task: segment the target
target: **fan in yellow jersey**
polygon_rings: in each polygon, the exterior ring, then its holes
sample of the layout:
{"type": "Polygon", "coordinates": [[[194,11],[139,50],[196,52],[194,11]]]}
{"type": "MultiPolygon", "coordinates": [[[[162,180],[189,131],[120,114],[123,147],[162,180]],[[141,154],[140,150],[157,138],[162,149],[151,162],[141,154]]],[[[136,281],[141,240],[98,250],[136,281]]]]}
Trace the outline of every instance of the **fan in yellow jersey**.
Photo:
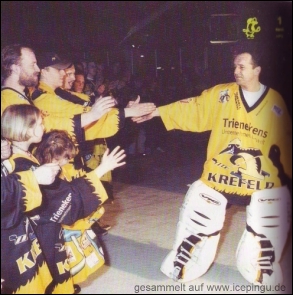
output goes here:
{"type": "Polygon", "coordinates": [[[32,96],[35,105],[47,115],[62,116],[70,117],[81,114],[86,114],[95,109],[95,113],[100,112],[100,117],[98,121],[85,127],[85,140],[92,140],[98,138],[103,138],[112,136],[123,126],[125,117],[141,116],[139,115],[143,113],[146,114],[155,109],[153,103],[137,104],[134,107],[122,109],[114,109],[108,110],[109,105],[113,107],[113,97],[105,97],[97,100],[91,108],[73,103],[65,100],[55,94],[55,89],[62,86],[65,73],[64,71],[61,72],[51,66],[53,58],[57,56],[56,54],[49,52],[45,52],[38,57],[38,61],[41,70],[40,75],[40,81],[38,91],[34,92],[32,96]],[[103,101],[102,108],[96,108],[101,104],[103,101]]]}
{"type": "MultiPolygon", "coordinates": [[[[66,74],[63,79],[63,86],[56,89],[55,92],[58,96],[65,100],[69,101],[77,105],[90,106],[94,103],[96,99],[95,97],[91,97],[81,92],[83,88],[81,88],[78,93],[77,91],[70,91],[74,83],[75,79],[75,67],[76,66],[72,65],[64,71],[66,74]]],[[[86,166],[86,170],[92,170],[96,168],[100,164],[103,155],[107,149],[107,144],[105,138],[99,138],[91,141],[86,141],[80,145],[80,149],[81,155],[85,162],[86,166]]],[[[108,196],[108,200],[113,200],[112,175],[111,171],[108,171],[101,179],[102,182],[106,190],[108,196]]],[[[107,230],[111,228],[111,226],[102,224],[98,221],[92,225],[92,229],[96,235],[103,235],[107,234],[107,230]]],[[[77,79],[84,79],[84,75],[80,73],[77,75],[77,79]]]]}
{"type": "MultiPolygon", "coordinates": [[[[93,213],[85,218],[81,219],[70,225],[63,224],[63,229],[66,247],[69,260],[70,270],[73,277],[74,283],[79,283],[85,280],[88,276],[94,272],[104,264],[103,252],[92,239],[93,232],[91,231],[91,227],[101,216],[104,212],[104,208],[100,206],[96,211],[92,210],[93,213]]],[[[76,170],[72,169],[75,166],[67,164],[71,157],[67,156],[71,149],[74,149],[74,144],[65,132],[55,130],[47,133],[44,137],[41,143],[36,150],[36,156],[41,163],[53,163],[57,162],[62,168],[62,173],[60,177],[70,182],[76,182],[77,179],[82,178],[88,178],[93,174],[103,175],[108,171],[110,156],[114,155],[122,159],[125,155],[122,155],[120,151],[115,155],[117,148],[108,156],[108,151],[104,154],[102,163],[94,170],[86,174],[83,169],[76,170]]],[[[108,198],[101,182],[99,181],[101,187],[98,191],[104,191],[101,195],[101,204],[108,198]]],[[[110,167],[113,169],[124,164],[125,162],[120,163],[116,162],[110,167]]]]}
{"type": "Polygon", "coordinates": [[[82,107],[74,107],[70,110],[73,105],[64,104],[53,91],[62,84],[63,78],[65,74],[64,69],[68,67],[70,63],[62,61],[55,53],[45,53],[40,57],[42,66],[41,73],[34,53],[30,48],[17,44],[5,46],[1,53],[1,68],[4,82],[1,91],[1,115],[7,106],[14,104],[27,104],[31,103],[29,98],[25,96],[25,88],[28,87],[36,86],[38,82],[38,74],[40,73],[41,80],[40,87],[44,94],[34,100],[34,104],[41,109],[44,117],[44,123],[47,130],[56,129],[61,129],[66,130],[79,142],[85,139],[89,140],[101,137],[111,136],[117,132],[119,127],[123,125],[123,121],[125,117],[139,116],[148,113],[154,109],[154,104],[137,104],[133,107],[122,110],[112,109],[115,104],[114,98],[106,97],[97,101],[90,109],[82,107]],[[107,122],[106,126],[103,122],[107,122]],[[86,130],[84,134],[84,127],[86,130]]]}
{"type": "MultiPolygon", "coordinates": [[[[1,52],[1,72],[3,80],[3,85],[1,89],[1,115],[7,106],[15,104],[32,104],[32,102],[26,95],[25,91],[27,87],[34,87],[38,85],[38,77],[40,70],[34,53],[32,49],[18,44],[13,44],[3,48],[1,52]]],[[[67,130],[72,137],[73,135],[78,142],[84,140],[84,132],[83,127],[87,126],[93,122],[99,119],[102,115],[111,110],[114,105],[114,101],[105,100],[95,105],[89,112],[81,114],[73,115],[66,117],[63,115],[60,116],[52,114],[48,115],[44,110],[44,123],[47,130],[54,129],[58,129],[67,130]]],[[[58,72],[62,76],[65,74],[63,69],[69,66],[70,64],[66,62],[62,62],[59,58],[57,59],[53,56],[53,60],[50,68],[58,72]]]]}
{"type": "MultiPolygon", "coordinates": [[[[84,84],[85,78],[83,73],[78,72],[76,76],[75,66],[71,65],[70,67],[65,70],[66,75],[64,77],[63,86],[56,89],[55,92],[57,95],[65,100],[72,102],[79,105],[87,106],[91,106],[95,102],[96,98],[83,93],[84,84]],[[76,79],[78,79],[78,85],[77,89],[74,89],[76,79]],[[82,87],[78,86],[82,83],[82,87]],[[72,87],[74,91],[71,91],[72,87]]],[[[101,159],[107,148],[107,143],[105,138],[100,138],[91,141],[87,141],[79,148],[85,161],[87,167],[92,170],[96,168],[101,162],[101,159]]],[[[113,199],[113,194],[111,182],[112,182],[112,177],[111,170],[100,179],[102,180],[106,190],[109,198],[113,199]]]]}
{"type": "MultiPolygon", "coordinates": [[[[42,196],[39,188],[39,184],[47,185],[53,182],[59,169],[59,165],[44,165],[32,171],[21,172],[9,175],[3,174],[1,169],[1,294],[43,294],[47,293],[48,288],[52,281],[52,277],[49,270],[46,260],[38,239],[32,226],[32,222],[28,217],[28,212],[41,205],[42,200],[42,196]]],[[[1,160],[3,155],[1,146],[1,160]]]]}
{"type": "Polygon", "coordinates": [[[279,262],[287,237],[289,227],[290,193],[288,188],[292,177],[292,126],[290,117],[281,95],[274,90],[260,83],[259,76],[261,71],[260,58],[256,44],[252,42],[245,44],[239,44],[234,59],[234,74],[236,83],[218,85],[205,91],[199,96],[186,99],[158,108],[151,114],[134,120],[139,123],[160,115],[167,130],[177,129],[194,132],[211,131],[203,173],[199,180],[194,182],[188,191],[181,209],[173,250],[168,254],[161,266],[161,271],[174,280],[185,282],[201,277],[209,268],[215,257],[222,227],[224,222],[227,202],[247,205],[247,226],[239,243],[236,255],[238,269],[247,281],[254,284],[277,284],[282,282],[282,273],[279,262]]]}
{"type": "MultiPolygon", "coordinates": [[[[98,98],[95,103],[91,107],[75,103],[70,101],[72,99],[65,99],[69,96],[73,97],[74,94],[62,92],[62,97],[58,96],[55,92],[57,88],[63,86],[65,71],[61,72],[50,66],[54,57],[54,64],[58,59],[54,53],[46,52],[39,56],[38,61],[41,69],[40,76],[40,81],[39,88],[33,93],[32,98],[37,107],[50,115],[59,116],[71,116],[81,114],[81,113],[86,114],[102,102],[114,99],[110,97],[98,98]]],[[[142,113],[148,113],[154,109],[154,103],[147,103],[139,104],[139,97],[134,104],[130,108],[119,109],[115,108],[109,111],[96,122],[85,127],[85,141],[95,140],[99,138],[104,138],[112,136],[123,126],[125,118],[132,116],[138,116],[142,113]]],[[[84,150],[84,142],[78,142],[80,149],[84,150]]],[[[99,228],[98,223],[93,225],[93,229],[98,232],[99,228]]],[[[101,110],[97,108],[96,112],[104,113],[103,104],[101,110]]],[[[75,176],[74,173],[71,177],[75,176]]]]}
{"type": "MultiPolygon", "coordinates": [[[[60,116],[65,114],[68,116],[90,111],[92,107],[80,103],[76,103],[76,95],[65,90],[58,89],[63,83],[65,75],[60,76],[60,74],[54,69],[50,70],[50,65],[53,54],[51,53],[45,53],[39,57],[39,63],[41,68],[40,83],[39,88],[34,92],[32,97],[35,105],[40,109],[56,116],[60,116]]],[[[101,118],[95,124],[91,124],[90,127],[85,127],[85,133],[86,139],[96,139],[100,137],[108,137],[114,135],[123,124],[125,116],[131,116],[139,113],[145,105],[146,109],[153,108],[153,104],[137,104],[134,107],[122,109],[114,109],[101,118]]],[[[88,144],[88,140],[84,142],[78,142],[83,153],[88,144]]],[[[98,233],[104,230],[99,227],[98,223],[93,223],[93,230],[98,233]]],[[[94,105],[105,99],[112,99],[111,97],[105,98],[98,98],[94,105]]],[[[100,149],[100,146],[92,146],[96,151],[100,149]]],[[[76,177],[76,173],[74,171],[71,177],[76,177]]],[[[80,93],[79,97],[85,98],[80,93]]],[[[96,162],[97,165],[93,168],[97,167],[98,163],[96,162]]],[[[68,68],[71,69],[72,65],[68,68]]],[[[75,169],[71,169],[73,172],[75,169]]]]}
{"type": "MultiPolygon", "coordinates": [[[[55,182],[51,187],[42,187],[43,200],[41,206],[29,213],[30,219],[33,223],[33,228],[40,241],[40,245],[54,280],[51,285],[50,291],[55,294],[73,291],[73,284],[85,280],[87,276],[97,270],[104,263],[103,250],[92,240],[90,228],[91,224],[94,220],[95,215],[89,215],[108,197],[99,179],[103,174],[109,170],[125,164],[125,162],[119,162],[126,156],[117,148],[110,154],[106,153],[103,159],[103,163],[96,169],[88,174],[73,180],[72,185],[68,182],[60,180],[55,182]],[[70,225],[76,222],[80,225],[64,231],[64,238],[66,242],[67,253],[70,253],[68,265],[60,223],[70,225]],[[86,219],[81,219],[88,216],[86,219]]],[[[42,138],[43,132],[42,119],[39,111],[36,107],[28,105],[13,105],[5,109],[1,121],[1,131],[4,137],[12,141],[13,156],[9,160],[13,171],[23,171],[38,167],[40,163],[27,150],[32,143],[38,143],[42,138]],[[15,123],[11,124],[13,119],[15,123]]],[[[75,153],[75,147],[65,131],[55,131],[47,133],[43,143],[39,146],[40,150],[38,154],[43,162],[53,162],[63,166],[75,153]]]]}

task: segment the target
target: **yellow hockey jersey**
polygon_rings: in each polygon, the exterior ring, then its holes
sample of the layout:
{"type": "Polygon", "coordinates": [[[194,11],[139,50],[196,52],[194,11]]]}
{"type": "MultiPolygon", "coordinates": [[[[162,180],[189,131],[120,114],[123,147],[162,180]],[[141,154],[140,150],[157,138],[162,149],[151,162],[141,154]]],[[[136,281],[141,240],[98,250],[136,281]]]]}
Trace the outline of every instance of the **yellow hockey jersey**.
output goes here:
{"type": "MultiPolygon", "coordinates": [[[[91,107],[76,104],[66,100],[57,95],[52,88],[42,82],[40,82],[39,88],[37,92],[33,94],[33,102],[42,112],[48,116],[63,116],[71,118],[75,115],[79,115],[89,111],[91,107]]],[[[85,140],[92,140],[98,138],[104,138],[109,137],[115,135],[124,123],[124,111],[114,108],[112,110],[103,116],[97,121],[85,127],[85,140]]]]}
{"type": "Polygon", "coordinates": [[[52,277],[47,264],[46,259],[32,225],[32,221],[27,217],[27,212],[39,206],[42,200],[42,195],[35,177],[32,171],[25,171],[1,177],[1,294],[45,294],[49,286],[52,282],[52,277]]]}
{"type": "MultiPolygon", "coordinates": [[[[105,139],[99,138],[89,142],[84,142],[84,146],[83,144],[80,151],[83,153],[83,157],[85,161],[85,165],[92,170],[99,166],[101,162],[102,157],[105,152],[107,148],[107,143],[105,139]]],[[[86,106],[91,105],[91,98],[87,94],[81,93],[65,90],[61,88],[57,88],[55,91],[56,94],[65,100],[79,105],[86,106]]],[[[109,182],[113,181],[112,180],[112,174],[110,170],[106,174],[101,177],[101,180],[109,182]]]]}
{"type": "Polygon", "coordinates": [[[209,186],[222,193],[232,202],[242,203],[246,197],[250,197],[253,192],[274,187],[279,187],[286,184],[287,179],[292,177],[292,123],[284,101],[278,92],[268,87],[256,104],[251,107],[247,105],[240,87],[235,82],[216,86],[204,91],[200,96],[186,99],[157,108],[167,130],[178,129],[185,131],[200,132],[211,130],[211,133],[207,149],[207,156],[202,174],[200,179],[209,186]]]}
{"type": "MultiPolygon", "coordinates": [[[[80,115],[77,115],[68,117],[62,116],[64,115],[58,116],[53,115],[55,114],[50,114],[50,115],[46,112],[41,110],[42,112],[44,125],[46,130],[49,131],[53,129],[65,130],[78,142],[83,140],[84,136],[84,132],[81,126],[81,120],[80,115]]],[[[19,92],[11,88],[5,87],[1,89],[1,115],[6,108],[11,105],[20,104],[31,104],[30,100],[25,96],[19,92]]]]}
{"type": "MultiPolygon", "coordinates": [[[[42,193],[43,195],[42,206],[30,213],[36,225],[34,229],[47,258],[47,262],[53,275],[55,283],[52,289],[54,294],[63,294],[73,288],[73,283],[79,283],[87,279],[89,275],[93,273],[103,265],[105,261],[102,248],[98,241],[94,240],[94,234],[89,227],[103,214],[104,210],[100,205],[107,199],[106,191],[95,172],[76,175],[77,177],[69,182],[61,180],[54,183],[50,186],[42,186],[42,193]],[[63,230],[60,236],[61,227],[61,223],[63,230]],[[36,220],[35,216],[39,216],[36,220]]],[[[33,157],[31,158],[15,154],[9,160],[13,170],[19,171],[22,170],[33,169],[39,165],[38,161],[33,157]]]]}

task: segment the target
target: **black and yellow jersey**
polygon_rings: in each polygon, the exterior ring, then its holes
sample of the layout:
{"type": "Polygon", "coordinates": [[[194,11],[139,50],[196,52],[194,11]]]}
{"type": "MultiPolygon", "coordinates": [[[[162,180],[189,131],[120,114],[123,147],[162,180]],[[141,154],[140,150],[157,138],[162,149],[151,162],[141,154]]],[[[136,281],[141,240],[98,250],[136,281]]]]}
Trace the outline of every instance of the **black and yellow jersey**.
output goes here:
{"type": "MultiPolygon", "coordinates": [[[[104,208],[100,206],[107,198],[106,192],[96,173],[93,171],[88,173],[83,173],[79,172],[76,177],[68,182],[65,177],[56,179],[52,185],[41,186],[42,196],[43,197],[41,206],[30,212],[30,218],[34,220],[34,229],[39,240],[42,249],[46,256],[49,267],[54,278],[55,285],[52,285],[53,293],[58,294],[66,292],[72,288],[73,283],[79,283],[86,280],[89,275],[93,273],[105,263],[103,251],[101,247],[93,238],[94,235],[90,228],[93,223],[100,218],[104,212],[104,208]]],[[[20,171],[29,169],[33,169],[39,165],[36,159],[20,155],[14,154],[9,160],[15,171],[20,171]]]]}
{"type": "MultiPolygon", "coordinates": [[[[38,107],[46,116],[59,116],[71,118],[76,115],[80,115],[89,111],[91,107],[78,104],[74,103],[59,96],[55,93],[53,89],[41,81],[36,95],[33,94],[33,99],[34,105],[38,107]]],[[[104,115],[98,120],[89,125],[84,128],[85,132],[85,140],[92,140],[98,138],[106,138],[115,135],[124,123],[125,118],[124,111],[125,110],[114,108],[104,115]]]]}
{"type": "MultiPolygon", "coordinates": [[[[41,110],[43,118],[44,125],[46,130],[49,131],[53,129],[61,130],[65,130],[78,142],[84,141],[84,130],[81,126],[81,118],[80,114],[69,116],[67,117],[63,115],[58,115],[50,114],[44,110],[41,110]]],[[[32,104],[31,100],[27,97],[14,89],[6,87],[1,89],[1,115],[6,108],[11,105],[20,104],[32,104]]]]}
{"type": "Polygon", "coordinates": [[[200,96],[186,99],[157,108],[167,130],[177,129],[194,132],[211,131],[207,152],[207,157],[204,165],[204,169],[200,179],[207,185],[224,194],[230,201],[236,198],[236,202],[241,203],[246,197],[250,197],[253,192],[274,187],[279,187],[286,184],[286,179],[292,178],[292,123],[284,101],[278,92],[268,87],[254,106],[249,107],[244,98],[241,88],[235,83],[230,83],[216,86],[204,91],[200,96]]]}
{"type": "Polygon", "coordinates": [[[28,217],[27,212],[41,205],[42,196],[36,179],[32,171],[28,171],[11,174],[1,177],[1,286],[1,294],[46,294],[52,281],[52,277],[47,264],[45,256],[35,232],[33,228],[33,222],[28,217]]]}

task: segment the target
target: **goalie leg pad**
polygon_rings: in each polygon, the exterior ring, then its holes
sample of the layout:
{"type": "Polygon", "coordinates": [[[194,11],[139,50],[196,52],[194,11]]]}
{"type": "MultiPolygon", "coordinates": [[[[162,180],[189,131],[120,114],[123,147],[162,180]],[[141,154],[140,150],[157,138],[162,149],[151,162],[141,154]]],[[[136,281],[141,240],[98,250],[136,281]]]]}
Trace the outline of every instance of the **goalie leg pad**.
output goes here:
{"type": "Polygon", "coordinates": [[[176,281],[187,282],[195,279],[203,275],[209,268],[213,262],[215,257],[220,236],[220,230],[222,229],[225,217],[227,201],[224,196],[206,185],[200,181],[196,181],[190,188],[187,193],[183,204],[181,208],[180,213],[173,250],[166,256],[161,266],[161,271],[169,277],[176,281]]]}
{"type": "Polygon", "coordinates": [[[252,196],[250,204],[247,208],[247,225],[245,230],[238,245],[236,254],[237,268],[246,280],[254,284],[275,284],[282,283],[283,278],[281,268],[279,262],[286,242],[290,224],[290,194],[287,187],[281,187],[255,192],[252,196]]]}

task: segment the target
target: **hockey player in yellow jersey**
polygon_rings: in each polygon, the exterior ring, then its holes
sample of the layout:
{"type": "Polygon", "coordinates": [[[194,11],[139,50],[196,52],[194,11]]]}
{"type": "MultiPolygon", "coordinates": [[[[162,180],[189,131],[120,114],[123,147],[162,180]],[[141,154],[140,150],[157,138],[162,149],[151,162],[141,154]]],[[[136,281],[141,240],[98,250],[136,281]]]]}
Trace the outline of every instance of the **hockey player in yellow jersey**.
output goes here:
{"type": "Polygon", "coordinates": [[[236,82],[218,85],[204,91],[200,96],[189,98],[158,108],[150,114],[133,120],[139,123],[160,115],[167,130],[177,129],[194,132],[211,131],[204,168],[200,179],[193,183],[187,193],[181,209],[173,249],[166,257],[161,266],[161,271],[169,277],[177,281],[184,282],[194,280],[207,272],[215,257],[222,227],[224,223],[227,203],[247,205],[247,224],[236,252],[237,268],[247,281],[254,284],[277,284],[282,282],[282,272],[279,262],[287,238],[290,225],[290,189],[292,174],[292,123],[285,102],[278,92],[262,84],[259,79],[261,71],[260,49],[252,42],[238,44],[234,58],[234,75],[236,82]]]}

